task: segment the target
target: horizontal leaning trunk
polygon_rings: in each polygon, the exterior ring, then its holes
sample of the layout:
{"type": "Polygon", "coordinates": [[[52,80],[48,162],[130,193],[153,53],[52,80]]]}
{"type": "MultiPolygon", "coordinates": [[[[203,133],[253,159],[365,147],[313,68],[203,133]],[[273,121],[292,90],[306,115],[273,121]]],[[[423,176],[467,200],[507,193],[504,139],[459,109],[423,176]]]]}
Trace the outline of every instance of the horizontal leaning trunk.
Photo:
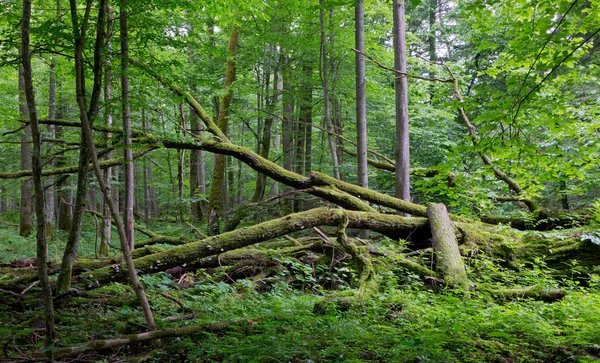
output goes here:
{"type": "MultiPolygon", "coordinates": [[[[134,260],[136,269],[145,272],[154,272],[163,271],[180,265],[192,263],[199,259],[283,236],[289,233],[317,226],[338,226],[340,222],[348,220],[348,228],[368,229],[380,232],[392,232],[407,235],[417,231],[429,231],[427,218],[409,218],[393,215],[336,209],[318,208],[312,210],[293,214],[249,227],[211,237],[174,248],[170,250],[139,258],[134,260]]],[[[113,279],[121,280],[127,277],[124,270],[125,266],[121,264],[103,268],[84,274],[84,278],[99,282],[113,279]]]]}

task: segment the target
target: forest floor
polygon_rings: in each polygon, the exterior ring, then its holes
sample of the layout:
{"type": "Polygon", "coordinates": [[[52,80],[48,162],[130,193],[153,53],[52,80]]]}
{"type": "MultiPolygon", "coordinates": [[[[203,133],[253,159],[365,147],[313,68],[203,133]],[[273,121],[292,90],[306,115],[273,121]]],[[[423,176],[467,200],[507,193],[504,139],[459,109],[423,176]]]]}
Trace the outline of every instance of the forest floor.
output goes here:
{"type": "MultiPolygon", "coordinates": [[[[379,291],[360,302],[353,298],[356,276],[353,266],[342,262],[327,267],[283,258],[275,260],[284,268],[266,277],[241,278],[236,276],[195,271],[172,276],[164,272],[141,276],[159,327],[166,328],[227,322],[219,328],[188,336],[162,339],[162,348],[149,343],[139,343],[62,359],[61,362],[411,362],[588,362],[600,360],[600,271],[583,271],[574,263],[569,276],[555,276],[542,259],[517,269],[508,269],[487,258],[466,260],[470,280],[476,283],[496,284],[505,287],[540,285],[565,290],[566,296],[561,300],[550,303],[528,299],[500,300],[484,292],[473,292],[468,298],[453,289],[427,287],[420,278],[384,257],[374,260],[379,291]]],[[[113,283],[87,291],[85,298],[74,296],[57,297],[55,303],[59,348],[96,339],[105,339],[146,331],[142,313],[135,303],[135,295],[128,285],[113,283]]],[[[43,345],[43,312],[39,301],[28,299],[38,288],[33,286],[17,305],[0,291],[0,361],[22,361],[43,345]]],[[[10,267],[11,261],[22,261],[35,253],[35,239],[18,237],[14,227],[0,225],[0,281],[12,278],[17,273],[33,273],[34,267],[10,267]]],[[[95,230],[91,217],[84,230],[80,251],[80,258],[95,258],[95,230]]],[[[53,263],[59,263],[65,235],[58,232],[49,250],[53,263]]],[[[166,234],[190,234],[188,227],[165,223],[152,228],[166,234]]],[[[377,246],[384,251],[400,248],[389,240],[377,246]]]]}

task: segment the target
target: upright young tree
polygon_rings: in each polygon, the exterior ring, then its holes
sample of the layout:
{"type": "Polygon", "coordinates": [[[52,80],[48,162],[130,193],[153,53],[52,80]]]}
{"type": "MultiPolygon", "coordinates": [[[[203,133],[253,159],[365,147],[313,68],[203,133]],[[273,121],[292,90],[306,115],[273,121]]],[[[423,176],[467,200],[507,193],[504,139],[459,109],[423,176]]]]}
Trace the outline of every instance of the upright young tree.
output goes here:
{"type": "MultiPolygon", "coordinates": [[[[48,102],[48,118],[52,119],[56,119],[56,68],[57,64],[55,56],[51,56],[49,67],[49,79],[48,102]]],[[[53,180],[49,180],[46,184],[45,188],[46,208],[46,215],[47,233],[50,238],[53,234],[53,226],[55,207],[55,189],[53,180]]],[[[48,125],[47,129],[51,138],[54,138],[56,126],[54,125],[48,125]]],[[[48,166],[53,166],[55,161],[51,160],[48,166]]],[[[48,150],[52,150],[49,146],[48,150]]]]}
{"type": "MultiPolygon", "coordinates": [[[[29,178],[25,178],[21,182],[20,211],[19,234],[22,236],[29,236],[33,231],[32,206],[32,183],[29,178]]],[[[22,135],[21,136],[21,170],[31,170],[32,165],[31,152],[31,128],[30,125],[25,127],[22,135]]],[[[29,113],[25,90],[25,81],[23,73],[23,67],[20,67],[19,72],[19,111],[21,119],[29,119],[29,113]]]]}
{"type": "MultiPolygon", "coordinates": [[[[93,2],[87,1],[84,16],[80,19],[75,1],[70,2],[71,24],[72,22],[75,69],[76,75],[75,82],[76,96],[80,120],[94,120],[98,114],[100,97],[102,90],[102,58],[105,36],[105,20],[106,10],[104,6],[106,0],[100,0],[101,5],[99,9],[96,27],[96,37],[94,46],[93,85],[89,101],[89,106],[86,98],[85,77],[85,64],[83,60],[86,36],[88,25],[79,21],[88,22],[93,2]]],[[[70,289],[72,269],[80,242],[83,217],[87,200],[88,172],[90,154],[89,143],[94,140],[86,140],[86,135],[82,127],[80,135],[80,148],[78,168],[78,179],[75,205],[73,218],[57,282],[57,291],[66,292],[70,289]]]]}
{"type": "MultiPolygon", "coordinates": [[[[335,178],[340,180],[339,164],[337,154],[337,148],[335,143],[334,132],[335,132],[331,117],[331,109],[329,79],[329,60],[327,34],[325,24],[325,17],[324,0],[320,0],[320,20],[321,42],[321,61],[322,81],[324,101],[324,116],[325,122],[328,132],[327,136],[332,160],[333,172],[335,178]]],[[[306,170],[306,172],[310,172],[310,170],[306,170]]]]}
{"type": "MultiPolygon", "coordinates": [[[[112,111],[110,105],[112,98],[111,79],[112,73],[110,56],[106,56],[104,64],[104,117],[106,126],[110,128],[113,124],[112,111]]],[[[102,197],[102,205],[103,213],[101,238],[100,255],[104,256],[108,256],[109,252],[109,247],[111,239],[111,229],[112,225],[109,205],[106,197],[102,197]]],[[[109,7],[106,11],[107,13],[107,33],[111,31],[114,23],[113,9],[109,7]]],[[[112,185],[113,172],[113,168],[106,168],[104,171],[104,180],[108,185],[112,185]]],[[[112,49],[112,42],[110,38],[107,41],[107,50],[109,54],[112,49]]],[[[110,141],[112,134],[110,133],[106,133],[106,139],[110,141]]],[[[111,189],[108,198],[114,197],[111,189]]]]}
{"type": "Polygon", "coordinates": [[[129,65],[128,17],[127,0],[120,0],[120,13],[119,17],[120,29],[121,63],[121,95],[122,117],[124,136],[124,157],[125,161],[124,168],[124,198],[123,202],[124,208],[124,221],[127,238],[131,249],[134,249],[134,172],[132,156],[131,141],[131,122],[129,88],[129,74],[128,76],[129,65]]]}
{"type": "MultiPolygon", "coordinates": [[[[204,159],[204,154],[202,150],[191,150],[190,155],[190,173],[189,180],[190,184],[191,212],[192,222],[197,223],[204,220],[204,210],[202,201],[198,200],[198,194],[203,196],[206,192],[204,159]]],[[[199,122],[197,113],[190,107],[190,128],[193,135],[201,136],[201,127],[199,122]]]]}
{"type": "Polygon", "coordinates": [[[365,60],[362,54],[358,53],[364,53],[365,42],[364,29],[364,0],[358,0],[355,9],[355,47],[357,51],[355,55],[356,94],[356,119],[357,141],[357,157],[358,185],[368,189],[367,148],[367,133],[366,110],[366,81],[365,60]]]}
{"type": "MultiPolygon", "coordinates": [[[[395,81],[396,134],[395,143],[395,159],[396,163],[395,170],[396,175],[395,192],[396,197],[406,201],[410,201],[410,165],[409,142],[408,107],[407,76],[397,74],[395,81]]],[[[407,70],[406,61],[407,54],[406,49],[405,24],[405,4],[404,0],[393,0],[393,11],[394,25],[393,29],[394,47],[394,68],[400,72],[405,74],[407,70]]]]}
{"type": "MultiPolygon", "coordinates": [[[[282,75],[283,80],[282,99],[283,106],[281,131],[282,129],[282,141],[283,163],[284,168],[289,171],[293,171],[294,157],[294,143],[293,134],[294,126],[292,122],[294,110],[294,101],[292,93],[291,68],[290,55],[284,54],[282,58],[283,65],[282,66],[283,70],[282,75]]],[[[292,210],[292,206],[289,200],[285,199],[283,205],[283,213],[288,215],[292,210]]],[[[288,191],[291,189],[287,186],[284,186],[284,191],[288,191]]]]}
{"type": "MultiPolygon", "coordinates": [[[[264,74],[267,79],[263,82],[264,86],[263,97],[266,102],[266,116],[263,123],[261,132],[259,134],[260,138],[258,151],[259,155],[267,159],[269,155],[272,141],[272,128],[275,116],[274,113],[278,97],[279,71],[279,55],[277,49],[271,46],[265,63],[272,63],[272,65],[267,65],[269,71],[264,74]],[[269,89],[270,83],[270,71],[272,68],[273,80],[272,90],[269,89]]],[[[261,173],[257,173],[256,180],[256,185],[255,192],[251,200],[253,203],[261,200],[264,196],[266,188],[266,176],[261,173]]]]}
{"type": "Polygon", "coordinates": [[[36,218],[37,262],[38,276],[43,297],[45,325],[45,337],[44,344],[48,351],[49,360],[53,362],[52,346],[55,339],[55,327],[52,294],[52,290],[49,282],[47,264],[48,251],[46,231],[45,202],[44,186],[42,181],[41,144],[41,134],[38,121],[33,84],[30,44],[31,0],[23,0],[22,23],[22,74],[33,143],[33,152],[31,161],[33,186],[36,196],[36,218]]]}

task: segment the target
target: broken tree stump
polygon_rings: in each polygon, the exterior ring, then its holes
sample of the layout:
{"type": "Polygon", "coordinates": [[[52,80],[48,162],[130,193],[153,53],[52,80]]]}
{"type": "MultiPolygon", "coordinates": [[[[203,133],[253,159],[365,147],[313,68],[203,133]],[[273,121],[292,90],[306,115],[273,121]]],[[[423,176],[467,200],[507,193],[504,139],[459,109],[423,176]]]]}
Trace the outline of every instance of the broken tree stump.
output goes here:
{"type": "Polygon", "coordinates": [[[427,206],[427,213],[432,234],[433,248],[436,253],[438,266],[447,284],[461,287],[464,291],[468,291],[469,284],[463,261],[454,232],[454,228],[445,205],[440,203],[434,203],[427,206]]]}

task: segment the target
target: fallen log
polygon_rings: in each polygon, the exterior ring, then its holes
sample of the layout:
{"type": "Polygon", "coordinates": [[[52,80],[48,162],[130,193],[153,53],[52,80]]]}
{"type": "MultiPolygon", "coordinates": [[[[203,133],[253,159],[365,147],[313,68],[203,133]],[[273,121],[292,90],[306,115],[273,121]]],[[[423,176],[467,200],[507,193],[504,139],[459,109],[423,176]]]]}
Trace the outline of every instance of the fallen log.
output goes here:
{"type": "MultiPolygon", "coordinates": [[[[53,351],[55,358],[62,358],[79,355],[88,352],[101,350],[137,343],[167,338],[191,335],[203,332],[214,333],[222,331],[232,326],[244,326],[253,327],[256,323],[256,319],[242,319],[244,320],[231,321],[190,326],[178,328],[169,328],[151,331],[114,338],[99,340],[94,340],[69,347],[54,349],[53,351]]],[[[39,359],[45,357],[46,352],[38,352],[33,356],[39,359]]]]}
{"type": "MultiPolygon", "coordinates": [[[[202,258],[244,247],[260,242],[283,236],[289,233],[323,225],[334,226],[347,219],[349,228],[368,229],[379,232],[390,232],[406,236],[419,231],[429,233],[427,218],[410,218],[393,215],[324,208],[317,208],[311,210],[290,215],[263,223],[214,236],[198,241],[175,247],[170,250],[135,259],[134,263],[137,269],[143,272],[156,272],[190,263],[202,258]]],[[[124,265],[113,265],[84,274],[84,278],[93,281],[121,280],[125,278],[124,265]]]]}
{"type": "Polygon", "coordinates": [[[531,286],[518,288],[496,289],[491,288],[482,290],[487,291],[492,295],[504,299],[510,300],[523,299],[531,299],[549,302],[560,300],[566,295],[565,291],[558,289],[549,289],[539,285],[531,286]]]}

